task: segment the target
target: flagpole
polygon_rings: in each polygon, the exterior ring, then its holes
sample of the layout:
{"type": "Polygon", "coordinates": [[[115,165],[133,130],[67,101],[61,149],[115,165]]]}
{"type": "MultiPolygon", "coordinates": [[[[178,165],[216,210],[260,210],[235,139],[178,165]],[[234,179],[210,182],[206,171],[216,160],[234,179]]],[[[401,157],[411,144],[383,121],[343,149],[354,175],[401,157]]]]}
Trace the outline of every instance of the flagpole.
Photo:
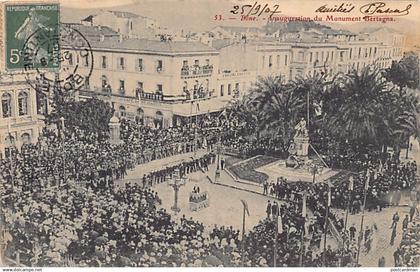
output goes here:
{"type": "Polygon", "coordinates": [[[356,264],[358,267],[359,263],[360,249],[361,245],[361,241],[363,238],[363,232],[364,216],[366,203],[366,199],[369,180],[370,176],[369,169],[367,171],[367,178],[366,183],[364,187],[364,197],[362,213],[360,229],[360,232],[358,240],[358,248],[357,253],[356,264]]]}
{"type": "Polygon", "coordinates": [[[245,205],[243,208],[243,213],[242,236],[242,247],[241,266],[244,267],[245,265],[245,205]]]}
{"type": "Polygon", "coordinates": [[[327,184],[328,188],[328,197],[326,211],[324,227],[324,243],[322,261],[323,267],[326,267],[326,243],[328,224],[328,219],[329,213],[330,199],[331,189],[329,184],[327,184]]]}
{"type": "Polygon", "coordinates": [[[349,198],[347,204],[345,220],[344,230],[347,231],[348,213],[349,215],[350,203],[352,198],[353,188],[353,176],[350,176],[349,179],[349,198]]]}
{"type": "Polygon", "coordinates": [[[302,228],[301,235],[301,246],[299,262],[299,266],[302,267],[303,267],[303,263],[304,247],[304,236],[306,221],[306,191],[303,196],[302,207],[303,226],[302,228]]]}
{"type": "Polygon", "coordinates": [[[278,235],[278,216],[277,214],[273,217],[275,217],[275,224],[276,226],[275,231],[274,244],[273,261],[273,266],[276,267],[277,267],[277,251],[278,235]]]}

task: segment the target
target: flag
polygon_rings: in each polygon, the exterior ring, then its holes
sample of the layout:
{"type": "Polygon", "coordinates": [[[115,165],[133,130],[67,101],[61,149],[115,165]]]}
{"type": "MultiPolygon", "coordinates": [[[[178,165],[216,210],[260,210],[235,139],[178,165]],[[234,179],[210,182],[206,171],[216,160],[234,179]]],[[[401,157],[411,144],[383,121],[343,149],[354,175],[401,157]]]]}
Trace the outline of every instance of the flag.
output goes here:
{"type": "Polygon", "coordinates": [[[247,202],[246,201],[241,199],[241,201],[248,216],[250,216],[250,215],[247,202]]]}
{"type": "Polygon", "coordinates": [[[305,218],[306,218],[307,211],[306,208],[306,191],[303,196],[302,209],[302,217],[305,218]]]}
{"type": "Polygon", "coordinates": [[[278,225],[278,232],[280,235],[283,231],[283,229],[282,218],[280,214],[278,217],[278,223],[277,221],[278,225]]]}
{"type": "Polygon", "coordinates": [[[369,169],[367,169],[366,177],[365,190],[367,191],[369,187],[370,173],[369,169]]]}

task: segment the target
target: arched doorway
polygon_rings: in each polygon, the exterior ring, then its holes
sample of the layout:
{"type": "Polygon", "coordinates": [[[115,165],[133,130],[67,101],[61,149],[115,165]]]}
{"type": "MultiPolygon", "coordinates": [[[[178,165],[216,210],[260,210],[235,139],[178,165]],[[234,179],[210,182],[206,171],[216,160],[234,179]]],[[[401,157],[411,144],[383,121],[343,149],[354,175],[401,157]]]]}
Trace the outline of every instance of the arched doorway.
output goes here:
{"type": "Polygon", "coordinates": [[[9,135],[5,137],[5,154],[6,158],[10,158],[12,155],[14,151],[15,147],[15,138],[11,135],[9,135]]]}
{"type": "Polygon", "coordinates": [[[121,106],[119,107],[120,117],[126,117],[126,108],[124,106],[121,106]]]}
{"type": "Polygon", "coordinates": [[[24,144],[29,144],[31,141],[31,137],[29,133],[23,133],[21,136],[21,142],[24,144]]]}
{"type": "Polygon", "coordinates": [[[136,121],[137,124],[144,125],[144,112],[142,108],[138,108],[137,110],[136,121]]]}
{"type": "Polygon", "coordinates": [[[155,117],[154,122],[155,128],[159,129],[163,128],[163,115],[161,111],[157,111],[155,117]]]}

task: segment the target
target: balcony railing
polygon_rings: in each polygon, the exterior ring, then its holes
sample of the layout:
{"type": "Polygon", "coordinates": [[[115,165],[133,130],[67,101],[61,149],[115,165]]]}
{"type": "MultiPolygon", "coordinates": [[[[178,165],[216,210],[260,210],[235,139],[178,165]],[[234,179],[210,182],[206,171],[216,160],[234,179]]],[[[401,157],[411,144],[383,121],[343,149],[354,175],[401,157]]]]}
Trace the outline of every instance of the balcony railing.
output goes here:
{"type": "Polygon", "coordinates": [[[204,76],[211,75],[213,71],[213,66],[211,65],[207,65],[203,66],[194,66],[188,67],[190,66],[185,66],[181,68],[181,76],[184,77],[204,76]]]}
{"type": "Polygon", "coordinates": [[[140,96],[140,99],[151,100],[159,101],[163,101],[164,99],[164,98],[163,94],[155,93],[140,92],[139,91],[138,96],[140,96]]]}

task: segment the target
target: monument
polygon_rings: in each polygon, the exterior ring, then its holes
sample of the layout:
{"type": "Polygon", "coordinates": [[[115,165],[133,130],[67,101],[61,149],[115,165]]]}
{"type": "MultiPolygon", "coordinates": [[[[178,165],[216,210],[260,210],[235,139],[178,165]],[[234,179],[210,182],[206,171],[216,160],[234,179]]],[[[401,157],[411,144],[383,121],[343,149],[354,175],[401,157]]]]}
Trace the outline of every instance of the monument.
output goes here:
{"type": "Polygon", "coordinates": [[[262,167],[256,170],[260,172],[265,173],[272,179],[274,180],[279,177],[283,177],[290,181],[322,182],[323,182],[335,175],[337,172],[328,167],[323,160],[317,153],[318,158],[311,159],[308,157],[309,145],[309,135],[306,121],[302,117],[298,124],[294,127],[295,133],[288,150],[289,154],[288,158],[285,160],[280,160],[262,167]]]}
{"type": "Polygon", "coordinates": [[[295,127],[296,132],[295,133],[293,141],[294,141],[296,153],[297,156],[308,156],[309,140],[309,136],[306,122],[304,118],[301,118],[301,120],[295,127]]]}

